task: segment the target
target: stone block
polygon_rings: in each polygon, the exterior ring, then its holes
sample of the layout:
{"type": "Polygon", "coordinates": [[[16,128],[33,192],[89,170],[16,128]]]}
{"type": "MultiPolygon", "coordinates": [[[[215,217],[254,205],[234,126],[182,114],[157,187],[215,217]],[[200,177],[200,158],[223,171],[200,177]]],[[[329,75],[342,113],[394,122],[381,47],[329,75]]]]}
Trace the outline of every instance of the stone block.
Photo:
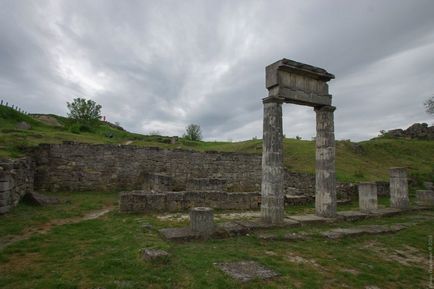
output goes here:
{"type": "Polygon", "coordinates": [[[406,209],[409,207],[408,186],[407,176],[407,172],[406,168],[399,167],[389,168],[390,178],[390,197],[391,207],[401,209],[406,209]]]}
{"type": "Polygon", "coordinates": [[[369,215],[365,213],[358,211],[342,211],[337,213],[337,217],[342,219],[346,221],[354,221],[364,219],[368,217],[369,215]]]}
{"type": "Polygon", "coordinates": [[[7,191],[11,190],[13,188],[11,182],[7,181],[0,181],[0,192],[7,191]]]}
{"type": "Polygon", "coordinates": [[[0,207],[0,214],[5,214],[10,211],[11,207],[10,209],[10,206],[2,206],[4,207],[0,207]]]}
{"type": "Polygon", "coordinates": [[[254,279],[267,279],[275,277],[279,275],[279,274],[270,269],[265,267],[257,262],[251,261],[238,261],[240,262],[219,263],[215,263],[214,265],[228,275],[233,278],[241,282],[246,282],[250,281],[254,279]]]}
{"type": "Polygon", "coordinates": [[[360,211],[365,212],[369,212],[369,211],[377,209],[377,184],[374,182],[368,182],[364,183],[360,183],[358,186],[359,198],[359,207],[360,211]]]}
{"type": "Polygon", "coordinates": [[[304,215],[295,215],[289,216],[289,219],[301,223],[302,225],[309,224],[317,224],[334,222],[337,219],[331,218],[327,218],[319,216],[312,214],[308,214],[304,215]]]}
{"type": "Polygon", "coordinates": [[[146,249],[142,249],[142,259],[146,261],[159,260],[166,259],[168,256],[169,258],[169,253],[163,250],[148,248],[144,248],[146,249]]]}
{"type": "Polygon", "coordinates": [[[430,206],[428,207],[434,206],[434,191],[432,190],[417,190],[416,193],[416,204],[422,206],[430,206]]]}

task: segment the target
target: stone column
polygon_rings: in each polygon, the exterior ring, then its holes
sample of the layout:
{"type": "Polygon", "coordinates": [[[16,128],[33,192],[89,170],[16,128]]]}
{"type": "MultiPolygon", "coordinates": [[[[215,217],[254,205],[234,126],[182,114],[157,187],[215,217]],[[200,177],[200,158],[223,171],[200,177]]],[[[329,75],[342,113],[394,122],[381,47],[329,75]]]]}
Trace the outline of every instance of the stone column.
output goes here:
{"type": "Polygon", "coordinates": [[[334,126],[334,113],[335,107],[331,106],[322,106],[320,107],[315,107],[316,117],[316,129],[317,133],[316,140],[316,184],[315,207],[316,215],[324,217],[332,217],[336,215],[336,183],[335,160],[335,149],[334,126]]]}
{"type": "Polygon", "coordinates": [[[283,184],[284,180],[283,159],[283,146],[282,139],[283,135],[282,116],[282,102],[275,99],[264,101],[263,132],[262,174],[261,193],[261,217],[264,222],[274,224],[282,223],[284,218],[284,195],[283,184]]]}
{"type": "Polygon", "coordinates": [[[389,168],[390,178],[390,203],[393,208],[405,209],[409,207],[408,185],[406,168],[399,167],[389,168]]]}
{"type": "Polygon", "coordinates": [[[375,182],[371,183],[367,182],[365,183],[361,183],[358,185],[359,201],[359,207],[360,211],[365,212],[369,212],[377,209],[377,186],[375,182]]]}

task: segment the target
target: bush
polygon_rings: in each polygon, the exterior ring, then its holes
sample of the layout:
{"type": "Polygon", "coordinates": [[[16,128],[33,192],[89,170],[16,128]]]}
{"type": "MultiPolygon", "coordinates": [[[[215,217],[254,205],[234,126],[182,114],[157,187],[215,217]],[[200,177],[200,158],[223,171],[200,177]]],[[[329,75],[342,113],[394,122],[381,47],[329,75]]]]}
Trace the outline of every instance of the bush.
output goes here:
{"type": "Polygon", "coordinates": [[[190,125],[186,127],[186,132],[183,137],[187,139],[188,140],[195,141],[199,141],[202,139],[202,135],[200,126],[196,124],[190,124],[190,125]]]}

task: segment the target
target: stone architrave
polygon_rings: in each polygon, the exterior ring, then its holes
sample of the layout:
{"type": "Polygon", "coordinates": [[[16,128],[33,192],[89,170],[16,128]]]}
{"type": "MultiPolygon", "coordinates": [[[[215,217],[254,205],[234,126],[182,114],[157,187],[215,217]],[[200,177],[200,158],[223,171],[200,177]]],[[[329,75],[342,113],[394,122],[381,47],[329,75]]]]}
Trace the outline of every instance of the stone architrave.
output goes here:
{"type": "Polygon", "coordinates": [[[263,221],[274,224],[283,222],[284,214],[283,179],[282,112],[281,103],[290,103],[314,107],[317,114],[316,186],[316,215],[323,217],[333,217],[336,213],[335,149],[333,115],[335,109],[331,104],[331,96],[328,91],[328,82],[335,77],[324,69],[286,59],[282,59],[266,67],[266,86],[269,96],[263,99],[264,108],[263,131],[262,184],[262,194],[261,213],[263,221]]]}
{"type": "Polygon", "coordinates": [[[390,204],[392,208],[405,209],[409,207],[408,184],[407,176],[407,172],[406,168],[400,167],[389,168],[390,178],[390,204]]]}
{"type": "Polygon", "coordinates": [[[275,224],[282,223],[284,218],[284,194],[283,185],[284,181],[283,160],[283,145],[282,140],[283,136],[282,115],[282,103],[278,100],[269,100],[264,103],[263,139],[262,170],[262,178],[261,189],[262,193],[261,200],[261,215],[264,222],[275,224]]]}
{"type": "Polygon", "coordinates": [[[377,184],[374,182],[364,182],[366,183],[361,183],[358,185],[359,203],[359,207],[360,211],[365,212],[370,212],[377,209],[378,208],[377,193],[377,184]]]}

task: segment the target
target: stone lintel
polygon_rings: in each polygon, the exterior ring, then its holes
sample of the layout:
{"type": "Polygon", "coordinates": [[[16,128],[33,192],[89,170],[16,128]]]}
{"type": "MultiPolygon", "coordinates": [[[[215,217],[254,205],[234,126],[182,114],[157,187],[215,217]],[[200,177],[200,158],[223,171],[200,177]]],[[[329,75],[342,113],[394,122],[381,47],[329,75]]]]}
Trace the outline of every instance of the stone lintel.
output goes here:
{"type": "Polygon", "coordinates": [[[329,73],[324,69],[310,65],[283,58],[275,63],[271,64],[266,67],[266,87],[270,88],[278,84],[277,73],[278,75],[278,70],[294,73],[325,82],[335,78],[333,74],[329,73]]]}

